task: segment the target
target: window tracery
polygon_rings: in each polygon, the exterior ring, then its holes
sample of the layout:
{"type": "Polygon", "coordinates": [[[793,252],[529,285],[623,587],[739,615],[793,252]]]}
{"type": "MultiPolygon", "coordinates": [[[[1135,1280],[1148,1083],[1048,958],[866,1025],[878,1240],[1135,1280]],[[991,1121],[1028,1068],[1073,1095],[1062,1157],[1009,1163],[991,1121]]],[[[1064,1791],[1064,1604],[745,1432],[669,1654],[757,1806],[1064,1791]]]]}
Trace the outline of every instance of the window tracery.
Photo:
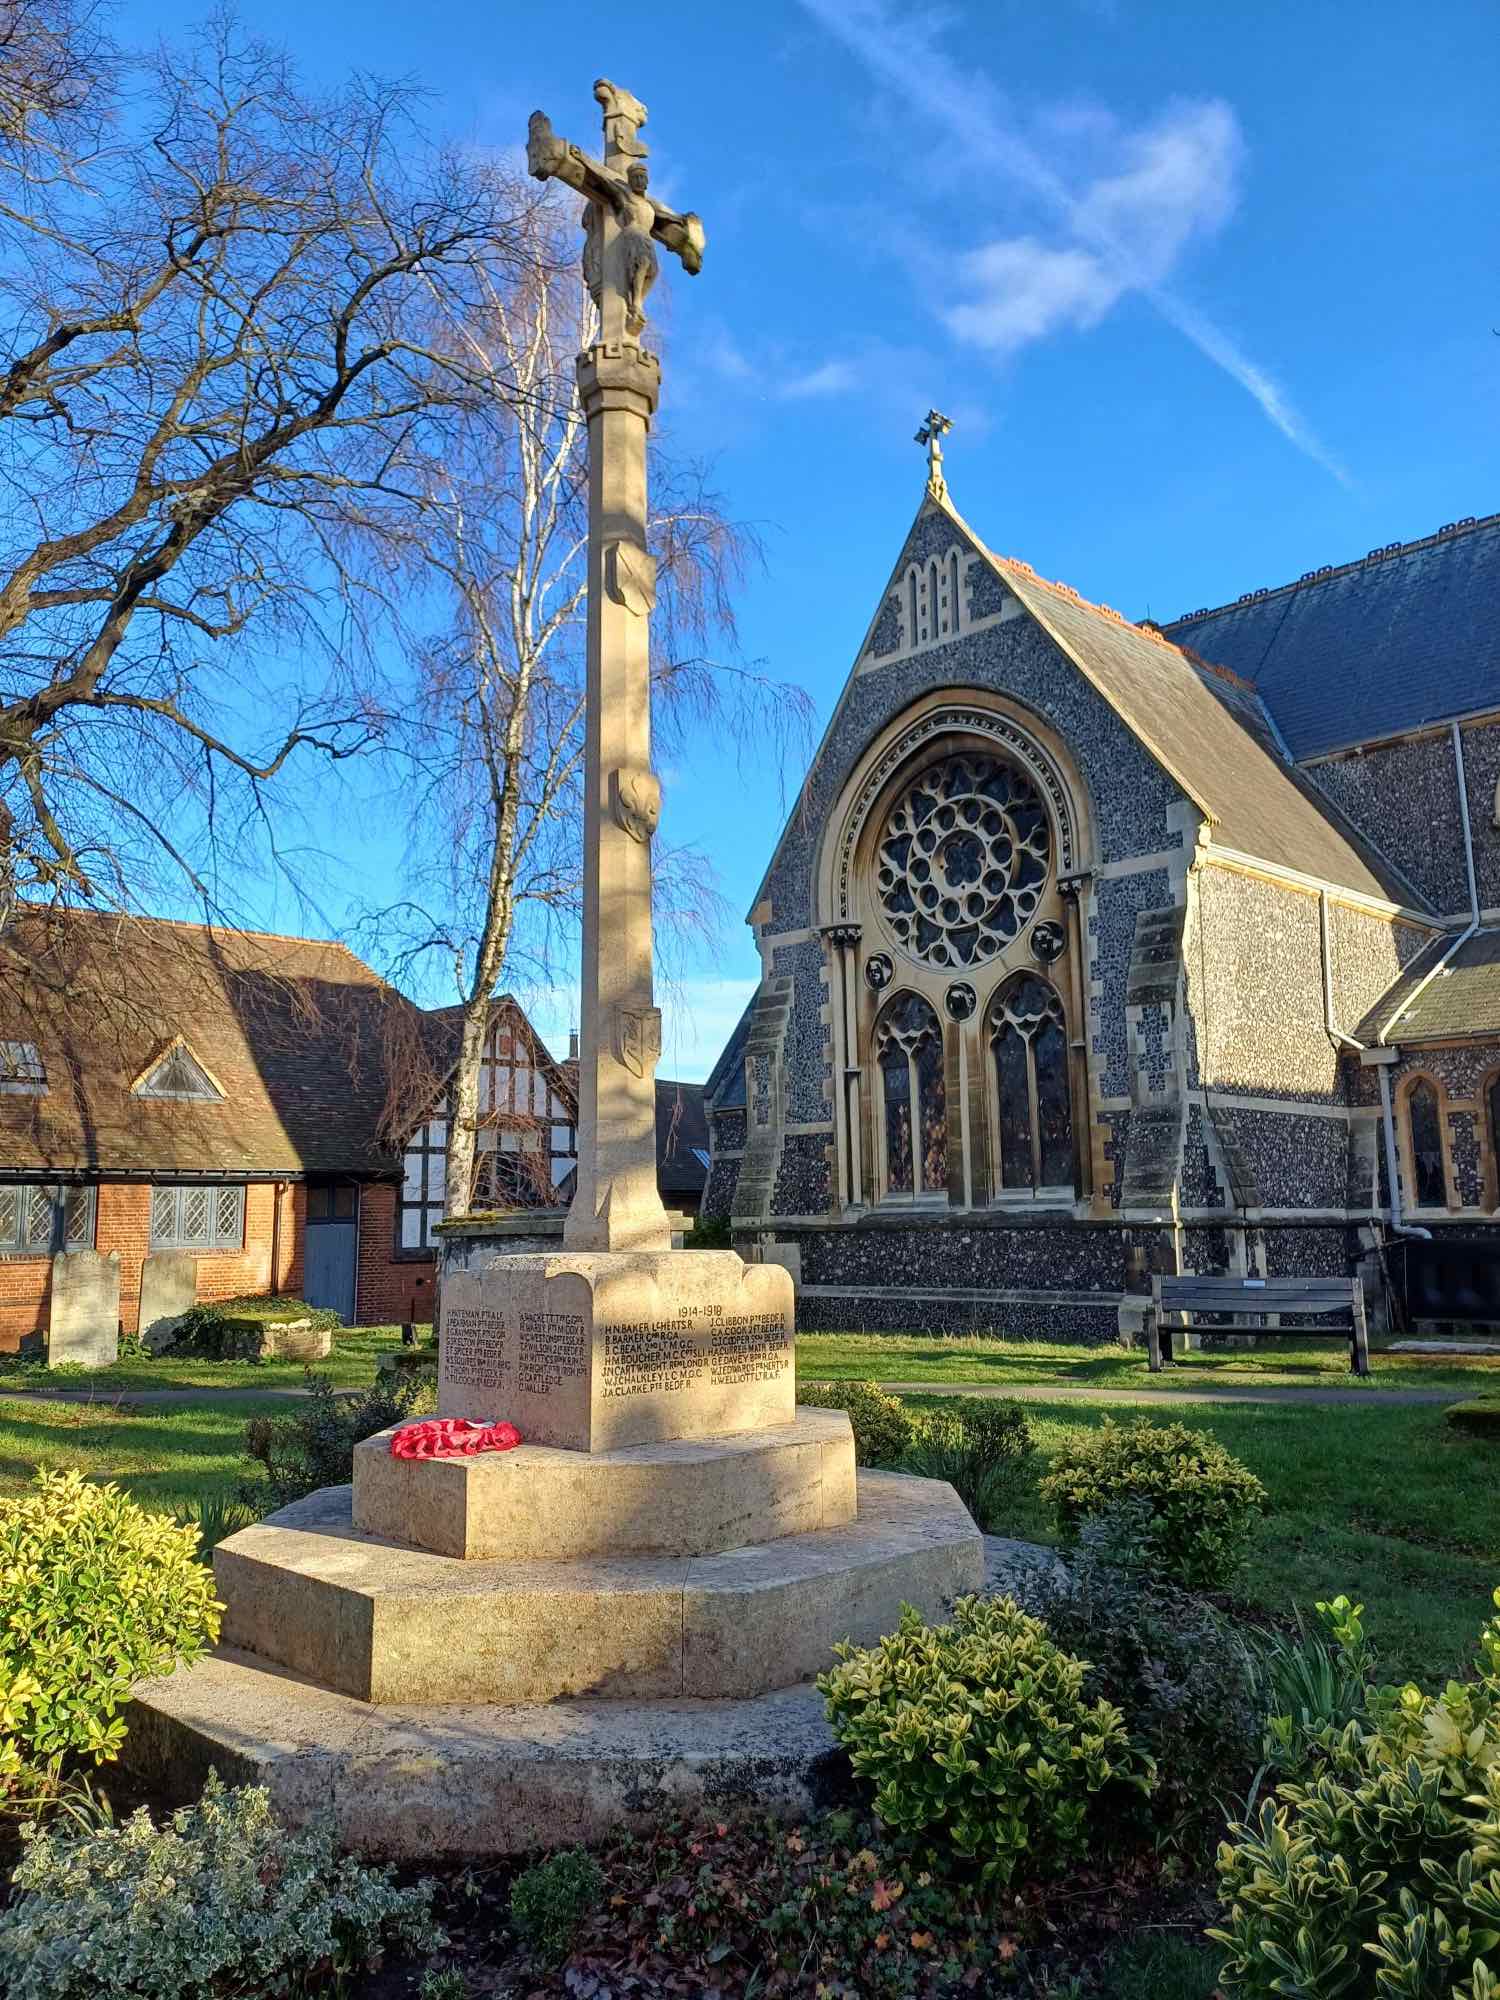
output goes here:
{"type": "Polygon", "coordinates": [[[1442,1136],[1442,1108],[1437,1086],[1426,1076],[1418,1076],[1406,1089],[1406,1117],[1415,1204],[1419,1208],[1444,1208],[1448,1200],[1447,1179],[1442,1136]]]}
{"type": "Polygon", "coordinates": [[[874,1053],[880,1079],[884,1137],[883,1161],[885,1193],[901,1195],[940,1194],[947,1189],[947,1122],[942,1030],[934,1009],[918,995],[908,992],[897,995],[882,1012],[876,1027],[874,1053]]]}
{"type": "Polygon", "coordinates": [[[947,757],[904,787],[878,839],[875,888],[890,930],[916,960],[937,967],[974,967],[993,959],[1035,914],[1047,881],[1051,857],[1051,826],[1045,807],[1029,779],[1013,765],[981,753],[965,752],[947,757]]]}
{"type": "Polygon", "coordinates": [[[1024,974],[1004,985],[991,1004],[989,1016],[1000,1192],[1025,1193],[1072,1187],[1073,1149],[1066,1026],[1061,997],[1051,985],[1036,975],[1024,974]]]}

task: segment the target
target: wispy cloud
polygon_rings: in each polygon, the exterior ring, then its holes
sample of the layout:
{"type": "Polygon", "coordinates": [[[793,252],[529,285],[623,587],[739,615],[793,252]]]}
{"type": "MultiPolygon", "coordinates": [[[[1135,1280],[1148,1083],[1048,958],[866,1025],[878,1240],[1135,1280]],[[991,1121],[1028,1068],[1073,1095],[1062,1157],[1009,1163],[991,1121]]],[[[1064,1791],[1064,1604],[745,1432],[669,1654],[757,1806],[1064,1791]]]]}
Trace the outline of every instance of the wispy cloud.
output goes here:
{"type": "Polygon", "coordinates": [[[1281,435],[1343,483],[1349,476],[1268,373],[1207,315],[1181,298],[1168,282],[1190,246],[1220,230],[1234,208],[1243,148],[1234,114],[1222,100],[1171,102],[1148,126],[1130,131],[1098,107],[1066,107],[1052,127],[1047,153],[1025,136],[1002,96],[983,75],[955,64],[940,44],[950,17],[922,7],[898,12],[889,0],[801,0],[808,12],[841,41],[898,97],[939,127],[962,152],[964,166],[1022,193],[1061,227],[1061,241],[1042,241],[1035,233],[995,238],[967,255],[959,268],[967,295],[941,313],[954,337],[1002,355],[1063,328],[1087,330],[1131,292],[1146,298],[1163,318],[1246,391],[1281,435]],[[1069,158],[1075,170],[1065,175],[1052,158],[1069,158]]]}
{"type": "Polygon", "coordinates": [[[841,360],[830,360],[803,373],[786,378],[779,383],[777,393],[785,400],[798,400],[842,394],[859,386],[859,374],[851,363],[841,360]]]}

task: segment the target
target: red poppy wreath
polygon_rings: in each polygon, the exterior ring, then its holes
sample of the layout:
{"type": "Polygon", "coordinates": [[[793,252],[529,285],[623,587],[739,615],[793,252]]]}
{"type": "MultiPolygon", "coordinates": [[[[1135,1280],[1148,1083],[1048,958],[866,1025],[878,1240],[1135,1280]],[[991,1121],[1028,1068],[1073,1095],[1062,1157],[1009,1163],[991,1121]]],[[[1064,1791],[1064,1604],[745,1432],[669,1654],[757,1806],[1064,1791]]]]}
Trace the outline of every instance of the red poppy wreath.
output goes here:
{"type": "Polygon", "coordinates": [[[393,1434],[390,1446],[391,1455],[400,1459],[417,1460],[473,1455],[484,1452],[512,1450],[522,1443],[521,1433],[509,1421],[486,1424],[460,1418],[420,1420],[403,1426],[393,1434]]]}

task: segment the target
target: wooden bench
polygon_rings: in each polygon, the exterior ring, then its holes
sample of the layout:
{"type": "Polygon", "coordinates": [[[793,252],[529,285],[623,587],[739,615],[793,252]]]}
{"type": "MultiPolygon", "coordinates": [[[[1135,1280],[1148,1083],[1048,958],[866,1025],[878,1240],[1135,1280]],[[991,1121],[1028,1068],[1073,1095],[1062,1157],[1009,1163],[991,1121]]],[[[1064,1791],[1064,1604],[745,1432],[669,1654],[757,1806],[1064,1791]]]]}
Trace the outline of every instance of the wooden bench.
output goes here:
{"type": "Polygon", "coordinates": [[[1369,1374],[1368,1338],[1362,1284],[1358,1278],[1257,1278],[1189,1275],[1152,1277],[1152,1308],[1146,1323],[1149,1371],[1160,1372],[1164,1360],[1172,1360],[1172,1327],[1211,1333],[1253,1332],[1258,1335],[1303,1340],[1326,1338],[1348,1341],[1352,1372],[1361,1376],[1369,1374]],[[1265,1325],[1266,1314],[1342,1314],[1339,1323],[1308,1326],[1265,1325]]]}

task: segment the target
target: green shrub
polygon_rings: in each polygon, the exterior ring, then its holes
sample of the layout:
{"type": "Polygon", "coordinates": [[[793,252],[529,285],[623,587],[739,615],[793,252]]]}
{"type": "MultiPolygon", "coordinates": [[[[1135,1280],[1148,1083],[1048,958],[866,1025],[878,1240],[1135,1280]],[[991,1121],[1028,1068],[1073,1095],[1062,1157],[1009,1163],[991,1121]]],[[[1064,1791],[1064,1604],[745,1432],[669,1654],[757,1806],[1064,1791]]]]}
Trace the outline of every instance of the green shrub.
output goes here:
{"type": "Polygon", "coordinates": [[[292,1832],[276,1820],[264,1789],[229,1790],[212,1774],[198,1803],[179,1811],[159,1830],[142,1808],[121,1825],[45,1829],[31,1836],[14,1878],[15,1899],[0,1917],[0,1987],[13,2000],[228,2000],[228,1996],[299,1995],[326,1991],[370,1966],[388,1946],[424,1951],[443,1941],[431,1922],[431,1885],[399,1890],[384,1873],[339,1856],[327,1828],[292,1832]]]}
{"type": "Polygon", "coordinates": [[[732,1249],[732,1241],[729,1215],[707,1216],[699,1215],[691,1229],[684,1234],[682,1247],[692,1249],[732,1249]]]}
{"type": "Polygon", "coordinates": [[[1266,1506],[1265,1488],[1210,1434],[1179,1424],[1158,1425],[1142,1417],[1124,1426],[1107,1419],[1095,1429],[1073,1433],[1057,1454],[1039,1489],[1064,1535],[1073,1539],[1082,1523],[1132,1498],[1149,1503],[1149,1515],[1141,1516],[1151,1561],[1158,1573],[1192,1589],[1215,1588],[1228,1581],[1243,1558],[1255,1518],[1266,1506]]]}
{"type": "Polygon", "coordinates": [[[246,1501],[211,1493],[180,1504],[172,1510],[172,1518],[179,1523],[190,1526],[197,1534],[197,1560],[211,1568],[213,1552],[223,1540],[256,1522],[260,1517],[246,1501]]]}
{"type": "Polygon", "coordinates": [[[1272,1635],[1256,1641],[1255,1668],[1260,1704],[1268,1717],[1263,1751],[1268,1766],[1292,1777],[1304,1771],[1325,1731],[1341,1732],[1348,1724],[1364,1715],[1372,1689],[1374,1656],[1362,1633],[1362,1607],[1341,1596],[1315,1607],[1323,1630],[1309,1630],[1299,1609],[1296,1614],[1297,1636],[1272,1635]]]}
{"type": "Polygon", "coordinates": [[[930,1841],[937,1859],[951,1854],[978,1865],[983,1882],[1010,1882],[1018,1868],[1038,1876],[1056,1871],[1088,1846],[1090,1806],[1118,1807],[1120,1794],[1153,1788],[1152,1760],[1131,1745],[1119,1709],[1083,1692],[1089,1668],[1053,1643],[1044,1625],[1009,1599],[960,1598],[950,1625],[927,1627],[913,1608],[904,1606],[898,1630],[867,1651],[844,1643],[835,1649],[842,1664],[818,1679],[834,1733],[847,1750],[856,1774],[873,1785],[875,1812],[889,1828],[930,1841]]]}
{"type": "Polygon", "coordinates": [[[524,1870],[514,1880],[510,1895],[510,1915],[513,1928],[522,1941],[548,1963],[556,1964],[566,1956],[582,1923],[603,1897],[604,1878],[598,1863],[582,1849],[562,1851],[524,1870]]]}
{"type": "Polygon", "coordinates": [[[855,1439],[856,1459],[860,1465],[893,1467],[901,1463],[914,1444],[918,1427],[914,1414],[896,1397],[887,1393],[872,1381],[820,1383],[798,1383],[796,1399],[799,1404],[845,1411],[850,1417],[855,1439]]]}
{"type": "Polygon", "coordinates": [[[336,1310],[312,1307],[299,1299],[275,1295],[254,1295],[193,1305],[179,1320],[168,1351],[174,1355],[226,1361],[260,1358],[263,1327],[269,1322],[308,1321],[314,1330],[343,1328],[342,1317],[336,1310]]]}
{"type": "Polygon", "coordinates": [[[211,1577],[197,1560],[197,1530],[140,1507],[113,1485],[93,1485],[76,1472],[43,1471],[27,1494],[0,1500],[0,1794],[27,1794],[54,1783],[69,1753],[102,1762],[116,1757],[126,1732],[120,1710],[136,1680],[169,1673],[179,1661],[192,1661],[217,1638],[219,1613],[211,1577]]]}
{"type": "MultiPolygon", "coordinates": [[[[1209,1933],[1228,1953],[1220,1978],[1226,1992],[1256,2000],[1294,1993],[1323,2000],[1494,2000],[1500,1993],[1500,1624],[1497,1616],[1481,1634],[1478,1677],[1430,1695],[1413,1685],[1368,1690],[1363,1715],[1340,1728],[1328,1723],[1302,1740],[1299,1777],[1280,1783],[1251,1826],[1235,1824],[1217,1857],[1224,1922],[1209,1933]]],[[[1346,1600],[1335,1600],[1321,1616],[1341,1650],[1357,1653],[1361,1642],[1346,1600]]]]}
{"type": "Polygon", "coordinates": [[[1033,1437],[1021,1405],[1013,1401],[978,1397],[955,1398],[914,1419],[914,1441],[902,1463],[902,1469],[921,1476],[945,1480],[954,1487],[981,1530],[997,1533],[1013,1525],[1020,1501],[1034,1480],[1033,1437]]]}
{"type": "Polygon", "coordinates": [[[1055,1643],[1091,1662],[1090,1688],[1123,1711],[1132,1739],[1156,1759],[1158,1786],[1149,1811],[1158,1831],[1175,1829],[1195,1842],[1223,1825],[1216,1800],[1244,1793],[1258,1761],[1266,1710],[1255,1658],[1235,1627],[1202,1598],[1155,1576],[1136,1559],[1144,1539],[1141,1519],[1146,1503],[1134,1501],[1084,1524],[1067,1570],[1044,1577],[1028,1592],[1028,1608],[1043,1618],[1055,1643]]]}
{"type": "Polygon", "coordinates": [[[239,1497],[261,1516],[324,1487],[349,1483],[353,1475],[353,1451],[358,1442],[435,1404],[435,1385],[428,1376],[383,1377],[372,1387],[353,1394],[335,1392],[330,1379],[305,1371],[309,1394],[290,1415],[253,1417],[246,1429],[246,1454],[263,1468],[264,1478],[243,1483],[239,1497]]]}

